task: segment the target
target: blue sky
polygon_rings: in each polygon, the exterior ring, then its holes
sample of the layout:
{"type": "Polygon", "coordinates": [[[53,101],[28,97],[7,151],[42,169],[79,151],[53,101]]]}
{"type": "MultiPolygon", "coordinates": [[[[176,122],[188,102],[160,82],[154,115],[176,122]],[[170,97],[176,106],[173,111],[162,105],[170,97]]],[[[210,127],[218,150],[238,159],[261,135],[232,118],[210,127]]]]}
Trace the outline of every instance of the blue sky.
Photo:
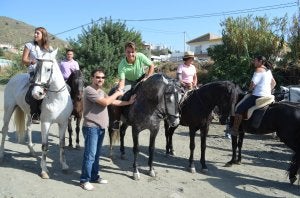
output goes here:
{"type": "Polygon", "coordinates": [[[214,34],[221,35],[221,30],[220,22],[224,21],[226,17],[230,16],[234,17],[243,16],[250,14],[262,16],[267,15],[271,19],[274,17],[281,17],[287,14],[289,18],[298,13],[297,0],[213,0],[209,1],[193,0],[178,1],[156,0],[133,0],[129,1],[115,0],[34,0],[27,1],[20,0],[1,0],[0,5],[0,16],[4,16],[19,20],[34,26],[43,26],[51,33],[65,40],[68,38],[76,39],[78,35],[82,32],[82,28],[80,28],[60,34],[59,33],[90,23],[93,20],[97,20],[101,18],[110,17],[113,19],[127,20],[126,26],[142,33],[143,41],[156,45],[164,45],[174,50],[184,51],[184,41],[188,41],[209,32],[214,34]],[[169,20],[137,21],[129,21],[132,20],[157,19],[190,16],[194,16],[199,15],[195,18],[169,20]],[[231,11],[237,11],[239,14],[225,14],[231,11]],[[276,6],[272,7],[264,8],[266,6],[276,6]],[[246,10],[244,14],[240,12],[246,10]],[[261,8],[259,9],[250,9],[252,8],[261,8]]]}

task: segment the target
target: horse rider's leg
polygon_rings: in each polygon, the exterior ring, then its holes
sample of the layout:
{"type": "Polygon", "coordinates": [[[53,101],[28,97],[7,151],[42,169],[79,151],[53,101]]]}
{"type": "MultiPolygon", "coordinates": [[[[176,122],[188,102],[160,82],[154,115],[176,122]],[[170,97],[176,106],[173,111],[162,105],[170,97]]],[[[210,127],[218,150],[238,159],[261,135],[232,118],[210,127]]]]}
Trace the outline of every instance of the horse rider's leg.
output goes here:
{"type": "Polygon", "coordinates": [[[26,131],[27,132],[28,142],[28,148],[30,151],[31,156],[35,157],[36,155],[35,150],[33,148],[34,144],[33,146],[32,139],[32,134],[31,123],[31,119],[30,115],[27,115],[26,131]]]}
{"type": "MultiPolygon", "coordinates": [[[[155,129],[150,130],[150,142],[148,150],[149,150],[149,157],[148,162],[149,170],[149,174],[151,177],[155,177],[156,176],[153,166],[153,158],[155,147],[155,141],[157,134],[159,130],[159,127],[157,128],[153,128],[155,129]]],[[[159,126],[159,125],[158,123],[157,126],[159,126]]]]}
{"type": "Polygon", "coordinates": [[[123,122],[120,128],[120,145],[121,159],[125,159],[125,149],[124,140],[126,132],[126,130],[128,127],[128,125],[124,123],[123,122]]]}
{"type": "Polygon", "coordinates": [[[201,141],[201,155],[200,162],[202,167],[201,172],[205,173],[206,171],[207,173],[208,169],[206,165],[206,159],[205,155],[206,151],[206,140],[209,128],[209,124],[204,124],[207,125],[202,128],[200,128],[201,135],[200,133],[201,141]]]}
{"type": "Polygon", "coordinates": [[[68,127],[67,128],[69,136],[69,145],[68,145],[71,149],[73,147],[72,140],[73,129],[72,128],[72,117],[71,115],[68,119],[68,127]]]}
{"type": "Polygon", "coordinates": [[[67,123],[65,122],[58,124],[59,128],[59,143],[60,157],[60,161],[62,168],[63,171],[67,171],[69,168],[69,167],[66,162],[65,153],[65,149],[64,151],[65,145],[65,133],[67,129],[67,123]]]}
{"type": "Polygon", "coordinates": [[[190,127],[189,128],[190,144],[189,146],[190,148],[189,166],[190,171],[191,173],[195,173],[196,171],[194,161],[194,157],[195,141],[195,136],[196,130],[190,127]]]}
{"type": "Polygon", "coordinates": [[[139,152],[139,140],[138,142],[139,132],[133,127],[132,128],[133,147],[134,159],[133,167],[134,171],[133,169],[133,179],[135,180],[139,180],[140,178],[140,174],[138,170],[137,159],[139,152]]]}
{"type": "Polygon", "coordinates": [[[14,110],[14,106],[12,106],[7,108],[6,107],[3,119],[2,136],[1,144],[0,149],[0,161],[3,161],[4,155],[4,147],[6,136],[8,131],[9,123],[11,117],[14,110]]]}
{"type": "Polygon", "coordinates": [[[41,127],[42,145],[42,149],[41,166],[41,170],[42,168],[41,174],[41,178],[45,179],[49,179],[48,171],[46,161],[48,149],[48,139],[50,124],[49,122],[42,122],[41,127]]]}

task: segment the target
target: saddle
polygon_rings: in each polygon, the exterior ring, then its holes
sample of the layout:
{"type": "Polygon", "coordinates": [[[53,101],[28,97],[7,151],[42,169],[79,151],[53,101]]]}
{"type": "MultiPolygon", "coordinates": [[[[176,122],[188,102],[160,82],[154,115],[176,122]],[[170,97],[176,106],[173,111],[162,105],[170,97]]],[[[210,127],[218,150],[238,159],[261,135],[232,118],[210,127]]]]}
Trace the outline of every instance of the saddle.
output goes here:
{"type": "MultiPolygon", "coordinates": [[[[274,94],[270,96],[267,96],[256,99],[255,104],[255,105],[248,109],[248,111],[243,115],[243,119],[245,120],[249,120],[251,122],[251,126],[254,128],[258,128],[260,125],[263,117],[269,105],[273,103],[275,100],[274,94]]],[[[236,107],[243,101],[248,97],[251,95],[249,94],[247,94],[236,106],[236,107]]]]}

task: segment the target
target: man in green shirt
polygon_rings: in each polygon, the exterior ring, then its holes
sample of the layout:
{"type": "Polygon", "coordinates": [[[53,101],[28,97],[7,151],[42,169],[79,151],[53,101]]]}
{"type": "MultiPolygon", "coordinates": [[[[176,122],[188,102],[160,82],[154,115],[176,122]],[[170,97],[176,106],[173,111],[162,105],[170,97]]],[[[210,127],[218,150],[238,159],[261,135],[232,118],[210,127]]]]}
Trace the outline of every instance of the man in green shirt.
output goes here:
{"type": "Polygon", "coordinates": [[[121,89],[125,89],[126,92],[140,80],[144,81],[145,80],[154,73],[154,65],[151,60],[144,55],[144,54],[137,52],[136,53],[136,48],[135,43],[131,42],[127,42],[125,46],[125,53],[126,57],[122,59],[118,66],[118,71],[119,81],[118,88],[121,89]],[[148,71],[145,75],[144,67],[148,67],[148,71]]]}
{"type": "MultiPolygon", "coordinates": [[[[118,89],[120,91],[128,91],[140,81],[144,81],[150,76],[154,73],[154,65],[151,60],[147,58],[144,54],[137,52],[136,51],[136,47],[134,42],[129,42],[125,44],[125,58],[122,59],[118,66],[118,74],[119,78],[118,89]],[[148,67],[148,71],[146,75],[145,73],[144,66],[148,67]]],[[[120,124],[121,113],[121,109],[117,107],[114,107],[114,118],[111,119],[113,123],[112,129],[115,130],[119,130],[120,124]]]]}

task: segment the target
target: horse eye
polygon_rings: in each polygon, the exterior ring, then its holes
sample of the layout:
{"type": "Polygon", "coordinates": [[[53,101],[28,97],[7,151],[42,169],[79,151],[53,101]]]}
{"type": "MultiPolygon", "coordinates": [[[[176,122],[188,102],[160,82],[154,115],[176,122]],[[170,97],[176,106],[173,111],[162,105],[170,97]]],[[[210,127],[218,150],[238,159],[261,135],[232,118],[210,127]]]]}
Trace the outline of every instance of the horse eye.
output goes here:
{"type": "Polygon", "coordinates": [[[52,69],[47,69],[47,72],[50,72],[51,70],[52,69]]]}

